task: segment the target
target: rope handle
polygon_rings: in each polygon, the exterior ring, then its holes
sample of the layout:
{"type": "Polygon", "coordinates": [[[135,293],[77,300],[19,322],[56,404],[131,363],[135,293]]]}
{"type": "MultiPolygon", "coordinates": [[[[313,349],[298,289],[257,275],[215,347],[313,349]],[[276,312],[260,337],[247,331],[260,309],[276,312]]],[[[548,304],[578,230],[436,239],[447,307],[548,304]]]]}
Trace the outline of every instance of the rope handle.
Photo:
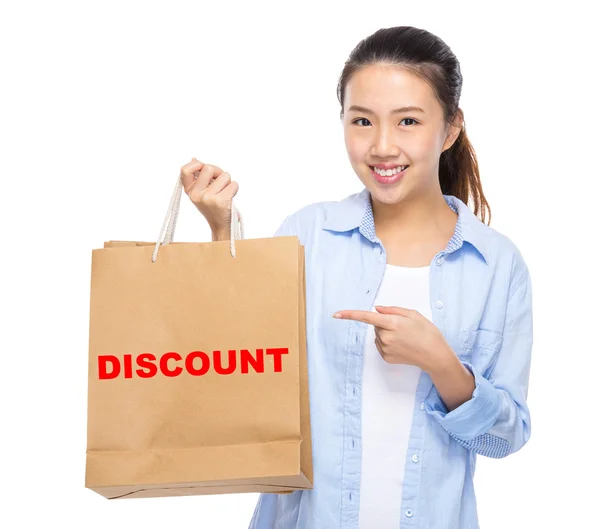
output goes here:
{"type": "MultiPolygon", "coordinates": [[[[183,183],[180,175],[178,175],[177,180],[161,230],[152,255],[152,262],[156,262],[160,245],[168,245],[173,241],[183,189],[183,183]]],[[[230,253],[234,259],[236,255],[235,240],[244,239],[244,230],[243,219],[240,213],[234,205],[232,199],[230,209],[231,213],[230,230],[230,253]]]]}

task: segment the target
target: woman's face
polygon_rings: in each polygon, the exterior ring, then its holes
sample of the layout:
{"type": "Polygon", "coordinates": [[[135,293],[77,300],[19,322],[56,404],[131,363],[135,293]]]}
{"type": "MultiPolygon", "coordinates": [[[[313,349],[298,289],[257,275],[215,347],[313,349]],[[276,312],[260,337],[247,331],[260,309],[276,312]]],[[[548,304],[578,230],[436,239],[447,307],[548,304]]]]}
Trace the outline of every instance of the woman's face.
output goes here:
{"type": "Polygon", "coordinates": [[[443,111],[430,86],[423,80],[405,69],[394,66],[377,64],[366,67],[355,73],[346,86],[343,123],[346,148],[353,169],[374,198],[384,203],[393,204],[405,199],[428,195],[439,186],[438,179],[439,161],[441,153],[452,145],[460,131],[459,127],[446,127],[443,118],[443,111]],[[372,167],[375,163],[395,166],[409,165],[404,175],[395,183],[379,183],[372,174],[372,167]],[[394,112],[395,109],[412,106],[421,108],[394,112]]]}

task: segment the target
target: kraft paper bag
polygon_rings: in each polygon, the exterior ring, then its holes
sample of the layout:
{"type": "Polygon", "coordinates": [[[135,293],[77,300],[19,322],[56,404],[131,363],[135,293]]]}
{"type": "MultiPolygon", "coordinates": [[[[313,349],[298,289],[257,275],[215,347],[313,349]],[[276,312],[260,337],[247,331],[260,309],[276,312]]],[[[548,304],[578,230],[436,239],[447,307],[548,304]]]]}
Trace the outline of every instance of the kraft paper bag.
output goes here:
{"type": "MultiPolygon", "coordinates": [[[[295,235],[270,238],[202,243],[172,242],[107,241],[102,248],[92,250],[89,343],[88,410],[85,486],[110,499],[252,492],[288,493],[313,486],[306,344],[304,248],[295,235]]],[[[171,201],[169,226],[171,239],[177,214],[171,201]]]]}

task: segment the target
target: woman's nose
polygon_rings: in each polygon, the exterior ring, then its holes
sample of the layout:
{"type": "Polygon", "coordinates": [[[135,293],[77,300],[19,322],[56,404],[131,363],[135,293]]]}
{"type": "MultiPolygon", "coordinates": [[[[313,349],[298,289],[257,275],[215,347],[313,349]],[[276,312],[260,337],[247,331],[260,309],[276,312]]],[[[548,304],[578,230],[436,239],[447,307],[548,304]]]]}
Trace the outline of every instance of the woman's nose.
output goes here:
{"type": "Polygon", "coordinates": [[[374,137],[373,144],[371,150],[371,156],[379,158],[384,158],[398,156],[400,149],[398,145],[394,133],[387,127],[380,127],[374,137]]]}

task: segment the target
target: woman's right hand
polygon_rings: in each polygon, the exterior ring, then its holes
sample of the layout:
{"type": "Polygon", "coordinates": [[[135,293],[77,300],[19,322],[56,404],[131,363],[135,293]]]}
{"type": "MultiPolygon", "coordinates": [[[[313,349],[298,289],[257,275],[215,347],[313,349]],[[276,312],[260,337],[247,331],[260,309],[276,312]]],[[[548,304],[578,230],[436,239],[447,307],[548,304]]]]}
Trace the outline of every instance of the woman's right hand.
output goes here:
{"type": "Polygon", "coordinates": [[[232,181],[230,175],[217,166],[206,164],[193,157],[190,162],[181,167],[180,174],[185,192],[196,207],[206,219],[213,233],[213,240],[226,240],[230,239],[231,202],[239,189],[238,182],[232,181]]]}

